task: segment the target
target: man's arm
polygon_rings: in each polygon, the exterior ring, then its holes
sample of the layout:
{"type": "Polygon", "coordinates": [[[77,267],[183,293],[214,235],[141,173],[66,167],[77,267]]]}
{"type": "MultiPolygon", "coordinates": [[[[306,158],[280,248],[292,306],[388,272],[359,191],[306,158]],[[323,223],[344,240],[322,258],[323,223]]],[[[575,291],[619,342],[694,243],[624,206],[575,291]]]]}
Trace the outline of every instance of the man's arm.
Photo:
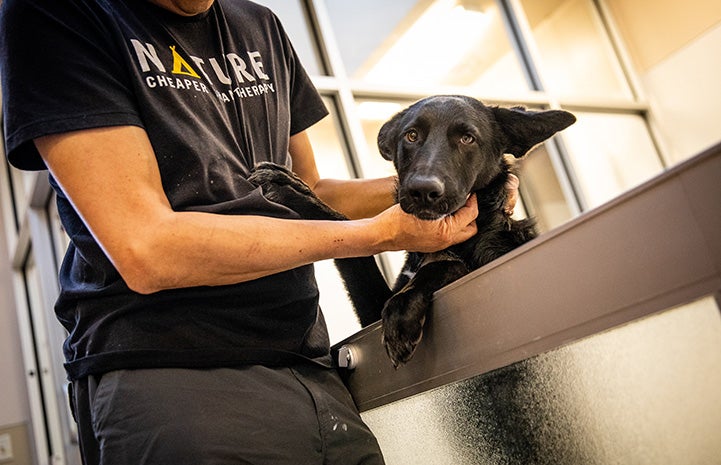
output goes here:
{"type": "Polygon", "coordinates": [[[391,177],[372,179],[357,179],[347,180],[321,179],[318,172],[312,147],[305,130],[291,137],[289,151],[293,160],[293,171],[310,186],[318,197],[339,212],[352,219],[369,218],[392,206],[395,202],[396,178],[391,177]]]}
{"type": "Polygon", "coordinates": [[[39,138],[35,142],[49,169],[107,255],[131,289],[141,293],[150,293],[165,289],[205,285],[224,285],[250,280],[323,259],[370,255],[389,250],[435,251],[469,238],[475,233],[476,202],[470,202],[455,215],[434,222],[417,220],[395,206],[370,219],[344,222],[291,220],[254,216],[219,215],[207,213],[173,211],[163,190],[158,166],[145,130],[134,126],[119,126],[78,131],[39,138]]]}

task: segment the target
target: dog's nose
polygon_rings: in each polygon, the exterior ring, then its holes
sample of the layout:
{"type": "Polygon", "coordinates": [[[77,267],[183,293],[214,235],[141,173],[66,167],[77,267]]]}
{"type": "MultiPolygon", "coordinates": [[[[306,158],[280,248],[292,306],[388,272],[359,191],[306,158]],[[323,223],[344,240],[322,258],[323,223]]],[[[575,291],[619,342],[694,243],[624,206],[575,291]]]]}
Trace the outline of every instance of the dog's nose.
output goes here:
{"type": "Polygon", "coordinates": [[[439,178],[434,176],[416,176],[409,180],[408,179],[407,188],[408,195],[413,199],[413,201],[421,204],[430,205],[436,202],[444,195],[445,189],[443,184],[439,178]]]}

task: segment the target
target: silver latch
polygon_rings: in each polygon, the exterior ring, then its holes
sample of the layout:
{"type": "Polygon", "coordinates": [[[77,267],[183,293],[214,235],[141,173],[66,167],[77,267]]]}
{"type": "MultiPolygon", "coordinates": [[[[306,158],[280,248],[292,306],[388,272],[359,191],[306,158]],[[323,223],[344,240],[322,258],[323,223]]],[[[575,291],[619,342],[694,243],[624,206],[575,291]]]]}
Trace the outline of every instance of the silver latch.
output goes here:
{"type": "Polygon", "coordinates": [[[350,345],[344,345],[339,348],[338,353],[338,363],[339,367],[350,369],[354,369],[357,365],[357,357],[354,352],[350,345]]]}

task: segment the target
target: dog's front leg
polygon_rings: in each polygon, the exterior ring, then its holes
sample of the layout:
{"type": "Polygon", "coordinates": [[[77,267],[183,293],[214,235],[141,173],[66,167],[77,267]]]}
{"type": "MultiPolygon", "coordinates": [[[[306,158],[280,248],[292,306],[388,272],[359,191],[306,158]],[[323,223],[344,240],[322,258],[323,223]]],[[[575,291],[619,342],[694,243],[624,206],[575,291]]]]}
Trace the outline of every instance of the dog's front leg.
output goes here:
{"type": "Polygon", "coordinates": [[[328,220],[343,220],[347,219],[344,215],[332,209],[316,196],[307,184],[292,171],[283,166],[268,162],[263,162],[256,165],[248,180],[255,185],[261,187],[266,198],[290,208],[295,211],[305,219],[328,220]]]}
{"type": "Polygon", "coordinates": [[[448,284],[470,272],[465,263],[455,255],[447,251],[423,255],[423,260],[418,270],[406,285],[388,300],[382,312],[382,322],[383,343],[392,363],[396,368],[410,360],[422,336],[424,323],[432,305],[433,293],[448,284]]]}

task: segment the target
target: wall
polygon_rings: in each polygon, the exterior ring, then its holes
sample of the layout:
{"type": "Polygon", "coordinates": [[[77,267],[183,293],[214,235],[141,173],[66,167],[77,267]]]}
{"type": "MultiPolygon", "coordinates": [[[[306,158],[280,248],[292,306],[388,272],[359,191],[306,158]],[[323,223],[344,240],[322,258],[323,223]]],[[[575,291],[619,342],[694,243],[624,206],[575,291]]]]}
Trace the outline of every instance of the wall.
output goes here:
{"type": "Polygon", "coordinates": [[[689,0],[685,2],[670,0],[605,0],[628,50],[654,114],[656,124],[668,153],[669,161],[673,163],[686,159],[721,140],[718,123],[721,118],[721,94],[718,83],[721,75],[721,2],[713,0],[689,0]]]}
{"type": "Polygon", "coordinates": [[[2,438],[2,446],[0,446],[0,457],[7,457],[0,461],[3,465],[29,465],[33,463],[32,454],[28,433],[28,425],[24,423],[12,426],[8,426],[0,428],[0,438],[2,438]]]}

